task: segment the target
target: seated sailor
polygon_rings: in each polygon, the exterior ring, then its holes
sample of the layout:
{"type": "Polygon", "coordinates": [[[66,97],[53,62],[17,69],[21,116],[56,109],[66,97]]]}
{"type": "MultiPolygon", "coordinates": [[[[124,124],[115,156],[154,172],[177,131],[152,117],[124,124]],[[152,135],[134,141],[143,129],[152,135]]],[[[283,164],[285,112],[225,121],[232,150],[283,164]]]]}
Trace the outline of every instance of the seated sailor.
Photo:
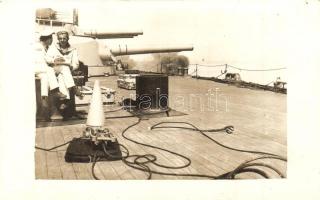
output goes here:
{"type": "MultiPolygon", "coordinates": [[[[40,33],[39,40],[41,42],[36,44],[35,53],[35,73],[36,77],[39,77],[40,81],[41,104],[42,108],[42,112],[41,116],[47,118],[50,113],[49,110],[49,100],[48,96],[50,91],[50,96],[53,96],[53,98],[57,98],[61,100],[65,99],[67,96],[63,94],[59,91],[59,84],[56,77],[56,74],[53,68],[48,66],[45,60],[46,53],[53,40],[52,38],[53,32],[48,30],[45,30],[40,33]]],[[[53,112],[51,118],[56,118],[56,113],[53,107],[53,112]]]]}
{"type": "Polygon", "coordinates": [[[54,44],[49,47],[45,58],[47,63],[52,66],[58,78],[60,92],[66,95],[66,99],[70,99],[70,91],[72,91],[78,96],[82,96],[81,91],[76,87],[72,76],[71,71],[78,69],[79,65],[78,53],[76,49],[70,46],[69,41],[69,35],[67,31],[61,31],[57,32],[58,43],[54,44]]]}

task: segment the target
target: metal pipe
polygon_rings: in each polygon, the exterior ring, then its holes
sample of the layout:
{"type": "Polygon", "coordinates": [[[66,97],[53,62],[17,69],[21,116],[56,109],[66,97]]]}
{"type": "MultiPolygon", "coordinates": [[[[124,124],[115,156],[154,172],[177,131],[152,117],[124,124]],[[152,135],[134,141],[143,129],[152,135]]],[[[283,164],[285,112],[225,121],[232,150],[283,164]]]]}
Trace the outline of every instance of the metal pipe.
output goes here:
{"type": "Polygon", "coordinates": [[[161,48],[163,47],[149,48],[128,48],[126,45],[125,48],[121,48],[120,45],[118,48],[110,49],[111,53],[115,56],[128,55],[140,54],[159,53],[179,52],[184,51],[191,51],[193,50],[193,46],[175,47],[167,47],[161,48]]]}
{"type": "Polygon", "coordinates": [[[114,38],[132,38],[139,35],[141,35],[144,33],[141,31],[113,31],[115,32],[109,31],[102,31],[94,30],[90,30],[88,31],[84,31],[83,34],[85,36],[97,38],[103,39],[114,38]]]}

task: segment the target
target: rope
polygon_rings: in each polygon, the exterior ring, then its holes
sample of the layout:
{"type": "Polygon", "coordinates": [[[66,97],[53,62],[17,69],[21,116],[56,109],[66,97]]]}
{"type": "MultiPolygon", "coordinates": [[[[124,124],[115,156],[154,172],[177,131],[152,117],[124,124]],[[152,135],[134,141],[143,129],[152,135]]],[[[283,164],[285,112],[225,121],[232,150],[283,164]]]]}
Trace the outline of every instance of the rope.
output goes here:
{"type": "Polygon", "coordinates": [[[225,66],[240,70],[241,71],[274,71],[288,69],[285,67],[277,68],[261,69],[251,69],[241,68],[226,64],[215,65],[211,65],[195,64],[191,64],[189,66],[191,65],[195,66],[210,67],[223,67],[225,66]]]}
{"type": "Polygon", "coordinates": [[[227,71],[226,71],[222,73],[216,77],[214,78],[218,78],[223,75],[227,73],[227,71]]]}
{"type": "Polygon", "coordinates": [[[189,64],[189,66],[192,65],[206,67],[219,67],[226,66],[226,64],[214,65],[210,65],[196,64],[189,64]]]}
{"type": "Polygon", "coordinates": [[[240,68],[229,65],[227,66],[229,67],[240,70],[241,71],[273,71],[287,69],[285,67],[281,68],[277,68],[263,69],[250,69],[240,68]]]}

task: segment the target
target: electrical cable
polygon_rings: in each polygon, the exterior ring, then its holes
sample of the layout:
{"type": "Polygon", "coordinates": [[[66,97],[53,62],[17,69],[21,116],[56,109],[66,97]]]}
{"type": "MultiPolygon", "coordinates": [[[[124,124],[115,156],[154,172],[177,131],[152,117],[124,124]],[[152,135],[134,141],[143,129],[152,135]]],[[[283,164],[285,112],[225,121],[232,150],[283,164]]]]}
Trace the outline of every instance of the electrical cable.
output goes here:
{"type": "MultiPolygon", "coordinates": [[[[285,177],[276,169],[266,164],[257,163],[251,164],[246,164],[246,163],[261,159],[269,158],[282,160],[286,161],[286,159],[273,154],[269,155],[270,154],[269,153],[254,151],[248,151],[246,152],[255,153],[263,153],[268,155],[268,156],[259,157],[245,162],[241,164],[234,170],[228,173],[229,177],[234,178],[236,174],[238,174],[246,172],[253,172],[259,174],[265,178],[269,178],[267,174],[264,172],[258,169],[252,168],[247,168],[250,166],[262,166],[267,167],[276,171],[281,177],[285,177]]],[[[171,173],[161,172],[153,170],[149,169],[151,168],[146,169],[146,166],[142,167],[141,166],[142,163],[138,163],[138,167],[136,162],[136,158],[134,162],[129,162],[128,163],[126,159],[122,160],[129,166],[136,169],[150,173],[148,179],[151,178],[151,173],[163,175],[176,176],[181,176],[198,177],[202,177],[214,179],[220,179],[225,178],[221,175],[222,176],[213,176],[201,174],[187,174],[171,173]]],[[[135,123],[126,128],[122,133],[122,135],[124,138],[137,144],[140,144],[145,146],[154,147],[151,145],[147,145],[143,143],[138,142],[131,139],[126,136],[125,133],[128,129],[136,125],[142,121],[139,118],[138,122],[135,123]]],[[[194,126],[194,129],[199,130],[198,128],[194,126]]],[[[212,130],[222,130],[220,129],[209,129],[212,130]]],[[[156,147],[157,149],[161,149],[162,151],[162,148],[156,147]]],[[[162,165],[164,168],[168,168],[166,166],[162,165]]],[[[138,158],[143,157],[142,155],[138,158]]],[[[146,162],[142,164],[149,163],[147,162],[146,162]]]]}
{"type": "Polygon", "coordinates": [[[246,161],[242,163],[237,167],[233,170],[219,176],[218,178],[221,179],[234,179],[237,174],[243,173],[243,169],[244,169],[250,166],[263,166],[271,169],[276,172],[276,173],[280,175],[281,178],[283,178],[285,177],[280,171],[273,167],[267,164],[263,163],[251,163],[251,162],[262,159],[275,159],[287,162],[287,159],[275,156],[262,156],[260,157],[259,157],[246,161]]]}
{"type": "Polygon", "coordinates": [[[169,107],[168,109],[162,110],[161,111],[146,113],[148,112],[144,113],[141,113],[129,115],[118,116],[110,117],[105,117],[105,119],[114,119],[127,118],[138,117],[152,115],[166,113],[170,111],[171,110],[169,107]]]}
{"type": "MultiPolygon", "coordinates": [[[[200,132],[213,131],[213,132],[217,131],[228,130],[227,127],[220,129],[215,129],[203,130],[199,129],[193,125],[189,123],[183,122],[163,122],[156,124],[150,128],[152,129],[150,130],[157,128],[179,128],[192,130],[196,130],[200,132]],[[178,126],[172,127],[163,127],[165,126],[159,127],[155,127],[158,125],[162,124],[165,123],[182,123],[187,124],[195,128],[181,127],[176,127],[178,126]]],[[[233,150],[244,152],[269,155],[271,156],[258,158],[251,160],[250,161],[250,162],[254,160],[265,158],[273,158],[281,160],[286,161],[286,159],[280,156],[273,154],[264,152],[256,151],[252,151],[237,149],[228,147],[228,146],[223,145],[220,143],[214,140],[208,136],[206,134],[202,133],[204,135],[208,138],[216,143],[221,146],[221,145],[226,148],[233,150]]],[[[275,171],[283,178],[284,176],[280,171],[273,167],[269,165],[259,163],[257,164],[250,164],[250,166],[262,166],[267,167],[274,170],[275,171]]],[[[242,169],[246,168],[249,164],[245,165],[240,165],[236,170],[238,171],[233,172],[233,175],[241,171],[238,170],[242,169]]],[[[228,127],[232,127],[232,128],[234,127],[230,126],[228,127]]]]}
{"type": "MultiPolygon", "coordinates": [[[[183,165],[179,166],[169,166],[157,163],[156,160],[157,160],[156,156],[151,154],[139,155],[129,155],[129,150],[127,155],[122,157],[122,161],[128,166],[135,169],[149,173],[147,179],[151,179],[152,178],[152,174],[157,174],[175,176],[185,176],[211,178],[211,179],[216,177],[214,176],[207,175],[201,174],[187,174],[171,173],[156,171],[151,169],[147,164],[150,163],[163,168],[172,169],[181,169],[187,167],[191,164],[191,160],[185,156],[175,152],[165,149],[151,145],[142,143],[134,140],[126,136],[125,133],[128,130],[132,127],[135,126],[141,122],[141,119],[137,119],[139,120],[135,123],[129,126],[122,131],[122,136],[126,139],[134,143],[152,148],[154,148],[160,150],[165,151],[183,158],[188,161],[187,162],[187,163],[183,165]],[[133,158],[133,161],[128,160],[133,158]],[[145,161],[141,160],[145,159],[145,161]]],[[[94,174],[94,167],[96,164],[95,162],[92,166],[92,171],[94,174]]],[[[98,178],[95,174],[94,177],[95,179],[99,179],[98,178]]]]}
{"type": "Polygon", "coordinates": [[[97,151],[94,155],[92,162],[91,170],[92,176],[93,176],[95,180],[100,180],[95,174],[94,169],[96,164],[99,160],[99,157],[97,157],[97,151]]]}
{"type": "Polygon", "coordinates": [[[260,166],[265,167],[271,169],[277,173],[281,178],[282,178],[286,177],[277,169],[270,165],[263,163],[250,163],[243,165],[236,170],[234,170],[233,174],[236,174],[239,170],[240,169],[246,168],[252,166],[260,166]]]}
{"type": "MultiPolygon", "coordinates": [[[[242,168],[238,170],[237,173],[237,174],[249,172],[253,172],[262,176],[265,178],[268,178],[266,179],[270,178],[265,172],[259,169],[253,168],[242,168]]],[[[231,179],[235,179],[235,175],[230,178],[231,179]]]]}
{"type": "MultiPolygon", "coordinates": [[[[234,129],[234,127],[230,125],[228,126],[223,127],[225,128],[215,129],[199,129],[203,132],[216,132],[225,131],[229,134],[233,133],[234,129]]],[[[193,128],[186,127],[172,126],[163,126],[159,127],[152,127],[151,130],[153,129],[168,128],[176,128],[189,130],[198,131],[197,129],[193,128]]],[[[174,121],[173,123],[175,123],[174,121]]]]}
{"type": "Polygon", "coordinates": [[[110,110],[104,111],[104,113],[108,113],[115,112],[125,109],[122,107],[119,108],[114,110],[110,110]]]}
{"type": "Polygon", "coordinates": [[[44,148],[36,146],[35,145],[35,149],[37,149],[45,151],[51,151],[58,148],[68,144],[73,140],[69,140],[71,141],[68,141],[62,144],[55,146],[51,148],[44,148]]]}
{"type": "Polygon", "coordinates": [[[137,122],[127,127],[122,133],[122,137],[123,137],[128,140],[136,144],[137,144],[148,147],[160,150],[165,151],[167,152],[175,155],[181,157],[187,161],[187,163],[181,166],[167,166],[163,165],[153,162],[152,163],[160,167],[164,167],[172,169],[178,169],[182,168],[187,167],[191,164],[191,160],[187,157],[178,153],[172,151],[159,147],[143,143],[136,141],[126,136],[125,133],[128,130],[132,127],[135,126],[141,122],[141,120],[140,118],[137,122]]]}
{"type": "Polygon", "coordinates": [[[275,154],[274,154],[266,152],[258,151],[247,150],[239,149],[227,146],[213,139],[209,136],[206,134],[205,134],[203,130],[201,130],[194,125],[190,123],[186,122],[160,122],[150,127],[151,130],[159,127],[156,126],[167,123],[183,124],[186,124],[194,128],[190,130],[194,130],[197,131],[207,138],[220,146],[230,150],[238,151],[239,152],[250,153],[266,155],[275,156],[282,158],[284,158],[280,156],[275,154]]]}
{"type": "Polygon", "coordinates": [[[105,119],[118,119],[125,118],[138,117],[134,115],[123,115],[125,116],[121,116],[109,117],[105,117],[105,119]]]}
{"type": "MultiPolygon", "coordinates": [[[[126,150],[123,152],[126,153],[126,156],[115,156],[109,153],[108,154],[106,147],[107,147],[107,143],[106,141],[102,143],[103,150],[105,154],[108,158],[115,159],[122,159],[128,156],[129,155],[129,151],[124,145],[120,144],[118,145],[126,150]]],[[[93,176],[95,180],[100,180],[96,175],[94,169],[97,162],[101,160],[99,159],[101,158],[97,157],[97,153],[99,151],[96,151],[96,153],[95,153],[93,158],[92,161],[91,169],[92,175],[93,176]]]]}
{"type": "MultiPolygon", "coordinates": [[[[170,176],[179,176],[194,177],[214,179],[233,179],[239,174],[249,172],[258,174],[265,178],[270,178],[263,170],[259,169],[253,168],[254,167],[260,166],[268,168],[276,172],[281,178],[285,177],[279,170],[267,164],[263,163],[251,163],[254,161],[261,159],[275,159],[285,161],[287,161],[287,159],[275,154],[265,152],[245,150],[233,148],[222,144],[211,138],[203,132],[212,132],[225,131],[230,134],[234,130],[234,126],[227,126],[223,128],[219,129],[212,129],[202,130],[198,128],[192,124],[187,122],[161,122],[156,124],[151,127],[151,129],[164,128],[178,128],[196,131],[200,132],[201,134],[217,144],[225,148],[236,151],[250,153],[259,154],[263,154],[264,156],[259,157],[246,161],[242,163],[237,167],[233,170],[218,176],[207,175],[205,174],[200,174],[172,173],[153,170],[147,164],[153,164],[156,166],[167,169],[181,169],[190,166],[191,162],[190,158],[176,152],[171,151],[166,149],[136,141],[125,134],[129,129],[139,124],[143,120],[138,117],[138,121],[131,125],[130,125],[123,130],[121,135],[126,139],[136,144],[156,149],[167,152],[184,159],[187,162],[182,165],[178,166],[170,166],[157,163],[157,158],[154,154],[136,155],[130,155],[128,148],[121,144],[118,145],[126,151],[122,151],[127,155],[121,156],[114,156],[106,151],[107,144],[105,141],[102,145],[105,155],[110,158],[116,159],[120,159],[128,166],[135,169],[146,172],[148,175],[147,179],[152,179],[152,174],[156,174],[170,176]],[[158,125],[166,123],[178,123],[187,124],[193,128],[186,127],[168,126],[163,126],[157,127],[158,125]]],[[[100,161],[100,158],[98,157],[96,152],[94,156],[93,156],[91,169],[94,179],[99,180],[99,179],[95,174],[94,170],[96,163],[100,161]]],[[[35,148],[40,150],[49,151],[65,145],[72,141],[67,142],[62,144],[48,149],[42,148],[36,146],[35,148]]]]}

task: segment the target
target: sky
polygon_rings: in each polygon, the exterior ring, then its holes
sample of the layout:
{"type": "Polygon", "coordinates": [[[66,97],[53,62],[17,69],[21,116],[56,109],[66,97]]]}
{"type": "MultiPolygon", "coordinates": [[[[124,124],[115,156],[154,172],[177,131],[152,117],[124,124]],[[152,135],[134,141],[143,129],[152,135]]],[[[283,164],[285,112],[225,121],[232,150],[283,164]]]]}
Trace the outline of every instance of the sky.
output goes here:
{"type": "MultiPolygon", "coordinates": [[[[316,33],[319,32],[320,26],[313,26],[320,20],[320,2],[316,0],[261,0],[257,1],[249,0],[228,0],[196,1],[192,0],[158,1],[147,1],[143,0],[129,1],[55,1],[50,3],[43,1],[32,1],[38,3],[24,4],[26,14],[32,17],[25,17],[25,22],[33,23],[34,14],[36,8],[70,9],[77,8],[79,12],[79,24],[81,28],[113,30],[142,30],[144,34],[131,39],[117,39],[101,41],[108,46],[113,47],[127,44],[128,47],[179,46],[192,45],[195,49],[190,52],[179,53],[188,56],[191,64],[209,65],[226,64],[247,69],[290,68],[298,63],[293,61],[292,57],[300,58],[303,53],[305,57],[312,56],[305,52],[301,52],[302,47],[315,43],[311,40],[303,41],[307,38],[317,37],[316,33]],[[306,36],[302,39],[296,37],[304,34],[306,36]],[[306,35],[304,30],[309,30],[306,35]]],[[[258,82],[266,84],[280,76],[282,80],[287,81],[287,70],[281,70],[274,73],[250,73],[235,70],[240,73],[244,80],[258,82]]],[[[224,68],[210,68],[206,67],[201,69],[202,76],[217,76],[224,68]]],[[[153,59],[152,55],[136,55],[130,57],[139,62],[153,59]]],[[[194,65],[190,67],[189,73],[194,71],[194,65]]],[[[10,14],[9,9],[4,9],[6,13],[10,14]]],[[[13,16],[22,11],[13,12],[13,16]]],[[[18,27],[20,32],[21,23],[18,27]]]]}
{"type": "MultiPolygon", "coordinates": [[[[288,46],[292,32],[291,21],[295,11],[289,8],[287,2],[274,0],[268,1],[232,0],[226,1],[217,0],[213,1],[155,1],[151,2],[143,1],[112,1],[104,3],[92,3],[78,6],[79,16],[79,26],[83,28],[114,30],[142,30],[144,34],[132,39],[118,39],[102,41],[111,48],[126,44],[128,47],[179,46],[192,45],[195,49],[190,52],[183,52],[179,54],[188,56],[191,64],[213,65],[222,64],[227,64],[241,68],[250,69],[290,68],[289,55],[291,45],[288,46]]],[[[273,73],[250,73],[235,71],[243,76],[245,80],[267,84],[278,77],[287,82],[286,70],[280,70],[273,73]]],[[[200,69],[203,76],[216,76],[221,72],[222,68],[213,69],[208,67],[200,69]]],[[[152,60],[152,55],[137,55],[130,57],[137,61],[152,60]]]]}
{"type": "MultiPolygon", "coordinates": [[[[257,69],[284,68],[289,69],[292,64],[291,56],[297,52],[292,52],[294,47],[298,45],[294,35],[299,31],[294,26],[298,27],[305,21],[297,21],[297,15],[308,15],[319,18],[319,1],[288,1],[266,0],[255,1],[251,0],[241,0],[183,1],[179,0],[171,1],[153,1],[137,0],[135,1],[100,1],[87,2],[82,0],[77,4],[72,3],[56,4],[50,7],[58,10],[77,8],[79,13],[79,27],[86,29],[123,30],[142,30],[144,34],[131,39],[109,39],[101,42],[112,48],[116,48],[120,45],[128,45],[128,47],[151,47],[182,46],[189,45],[194,47],[193,51],[179,53],[188,57],[191,64],[210,65],[226,64],[246,69],[257,69]]],[[[244,80],[267,84],[280,77],[283,81],[287,81],[287,70],[281,70],[267,73],[255,72],[249,72],[236,70],[230,72],[240,73],[244,80]]],[[[216,68],[202,67],[200,73],[204,76],[218,76],[224,68],[216,68]]],[[[135,55],[130,57],[139,62],[153,59],[152,55],[135,55]]],[[[195,71],[195,65],[190,66],[189,73],[195,71]]]]}
{"type": "Polygon", "coordinates": [[[284,6],[274,1],[259,1],[259,3],[252,1],[238,1],[215,1],[212,3],[191,1],[157,2],[148,2],[144,1],[134,2],[113,2],[82,7],[79,8],[79,26],[89,28],[98,28],[127,30],[143,30],[144,34],[133,39],[126,39],[107,41],[107,45],[114,46],[120,44],[125,44],[142,47],[150,45],[165,46],[194,45],[194,52],[184,52],[183,54],[189,56],[191,63],[206,64],[222,64],[226,63],[239,65],[246,68],[281,67],[285,67],[285,39],[287,31],[287,11],[284,6]]]}

